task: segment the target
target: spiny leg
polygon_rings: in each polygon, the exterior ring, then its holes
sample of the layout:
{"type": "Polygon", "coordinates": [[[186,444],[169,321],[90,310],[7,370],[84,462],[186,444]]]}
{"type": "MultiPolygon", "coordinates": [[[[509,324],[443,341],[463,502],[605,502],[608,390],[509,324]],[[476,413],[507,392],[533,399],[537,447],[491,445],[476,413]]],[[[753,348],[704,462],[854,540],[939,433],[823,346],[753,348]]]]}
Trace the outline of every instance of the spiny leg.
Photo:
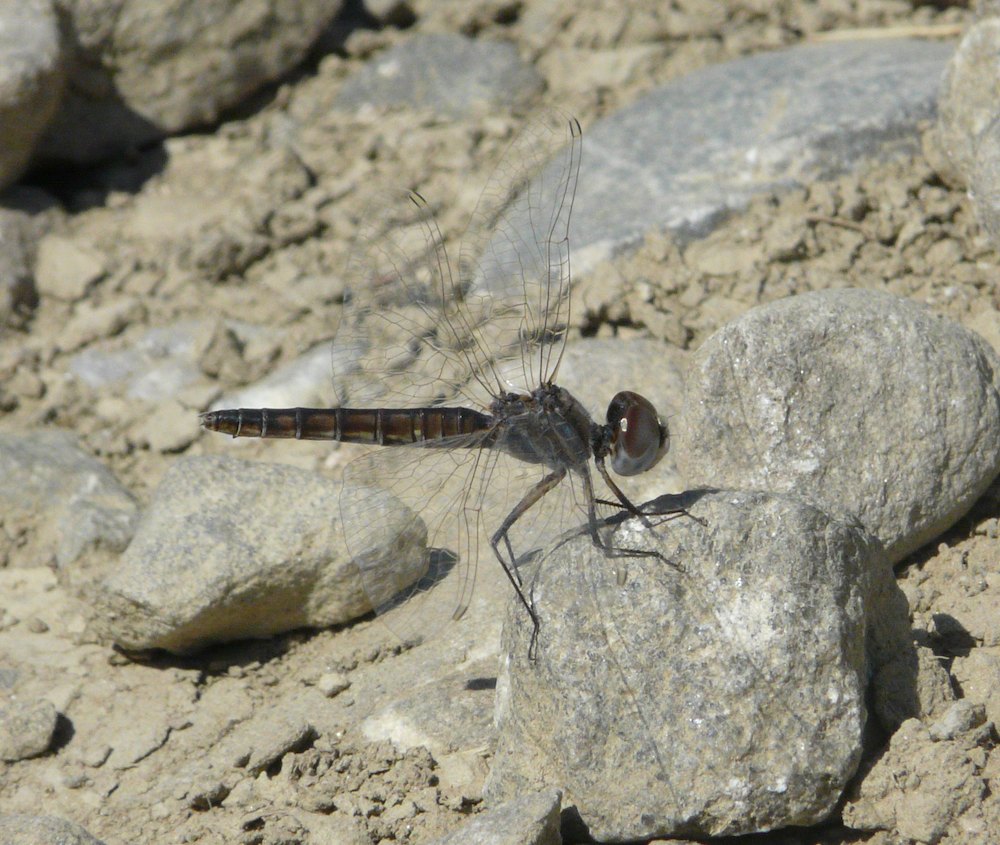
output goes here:
{"type": "Polygon", "coordinates": [[[607,470],[603,459],[595,459],[595,463],[605,482],[619,500],[615,502],[602,499],[596,499],[596,503],[612,507],[620,507],[642,520],[645,527],[652,527],[646,516],[652,515],[663,516],[686,516],[704,526],[708,524],[703,519],[692,514],[686,509],[680,506],[659,511],[650,511],[633,504],[613,480],[607,470]]]}
{"type": "MultiPolygon", "coordinates": [[[[681,570],[679,565],[665,557],[661,552],[651,549],[620,548],[604,542],[600,537],[597,527],[596,503],[604,504],[614,507],[620,507],[640,519],[646,528],[652,529],[652,525],[643,511],[632,503],[610,477],[603,460],[594,459],[603,479],[619,500],[618,503],[598,499],[594,496],[593,485],[589,472],[585,471],[583,475],[587,489],[589,522],[591,526],[591,536],[594,544],[612,558],[637,557],[656,557],[664,563],[676,569],[681,570]]],[[[626,580],[626,572],[623,566],[616,571],[616,581],[619,586],[623,586],[626,580]]]]}
{"type": "Polygon", "coordinates": [[[490,543],[496,556],[515,590],[518,597],[528,613],[533,626],[529,649],[529,659],[534,659],[535,649],[539,628],[539,618],[532,605],[524,593],[513,550],[509,537],[509,531],[518,519],[565,478],[567,472],[565,468],[560,468],[542,478],[535,486],[531,488],[506,517],[499,528],[490,539],[490,543]],[[502,538],[510,559],[510,566],[503,558],[499,550],[499,543],[502,538]]]}

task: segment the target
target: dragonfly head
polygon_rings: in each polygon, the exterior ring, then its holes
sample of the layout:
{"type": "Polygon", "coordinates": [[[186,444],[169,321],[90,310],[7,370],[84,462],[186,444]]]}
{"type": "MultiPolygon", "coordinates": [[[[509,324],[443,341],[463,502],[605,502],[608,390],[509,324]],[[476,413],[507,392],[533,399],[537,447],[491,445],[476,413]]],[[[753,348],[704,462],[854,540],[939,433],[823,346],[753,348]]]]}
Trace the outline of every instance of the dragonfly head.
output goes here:
{"type": "Polygon", "coordinates": [[[612,469],[618,475],[627,476],[642,473],[655,465],[666,452],[669,446],[669,433],[665,424],[661,422],[652,403],[644,397],[631,391],[622,391],[615,395],[608,406],[607,423],[611,433],[610,458],[612,469]]]}

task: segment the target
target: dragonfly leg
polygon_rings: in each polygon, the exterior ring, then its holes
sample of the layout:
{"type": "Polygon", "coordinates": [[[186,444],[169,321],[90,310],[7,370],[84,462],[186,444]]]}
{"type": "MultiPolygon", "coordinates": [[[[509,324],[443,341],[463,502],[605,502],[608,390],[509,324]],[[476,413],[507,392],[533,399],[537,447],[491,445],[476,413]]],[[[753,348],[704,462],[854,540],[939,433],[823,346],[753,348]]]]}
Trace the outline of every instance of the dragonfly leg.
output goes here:
{"type": "MultiPolygon", "coordinates": [[[[593,483],[589,472],[582,473],[587,487],[588,511],[591,538],[595,545],[611,558],[640,557],[656,557],[671,567],[681,570],[679,565],[665,557],[659,551],[647,549],[638,549],[615,547],[602,539],[598,530],[598,520],[596,512],[596,503],[621,507],[633,515],[641,519],[645,527],[652,529],[652,525],[644,512],[630,501],[611,478],[602,460],[595,460],[598,469],[606,483],[619,499],[619,503],[596,499],[593,489],[593,483]]],[[[625,567],[620,567],[616,579],[619,586],[623,586],[626,580],[625,567]]],[[[678,509],[679,512],[688,513],[682,509],[678,509]]]]}
{"type": "Polygon", "coordinates": [[[644,525],[649,527],[651,523],[645,518],[649,515],[670,515],[685,516],[694,520],[703,526],[707,524],[702,518],[695,516],[682,507],[678,507],[657,511],[646,510],[633,504],[613,480],[608,472],[603,459],[594,459],[604,481],[617,497],[618,503],[602,499],[595,499],[596,503],[614,507],[620,507],[643,520],[644,525]]]}
{"type": "Polygon", "coordinates": [[[497,558],[531,619],[533,627],[529,650],[529,658],[533,660],[539,627],[539,617],[524,592],[521,578],[517,569],[517,563],[509,537],[509,531],[518,519],[565,478],[567,470],[563,467],[543,477],[535,486],[531,488],[506,517],[499,528],[491,537],[490,543],[497,558]],[[510,560],[509,565],[500,553],[499,544],[502,538],[510,560]]]}

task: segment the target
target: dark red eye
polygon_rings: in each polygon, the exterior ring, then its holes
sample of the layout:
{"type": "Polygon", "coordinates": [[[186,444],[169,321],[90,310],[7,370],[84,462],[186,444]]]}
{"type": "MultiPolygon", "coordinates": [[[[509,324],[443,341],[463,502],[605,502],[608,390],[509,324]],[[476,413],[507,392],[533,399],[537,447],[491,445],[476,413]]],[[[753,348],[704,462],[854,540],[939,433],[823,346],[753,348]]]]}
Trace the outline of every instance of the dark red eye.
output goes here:
{"type": "Polygon", "coordinates": [[[660,421],[654,407],[645,397],[630,391],[623,391],[614,396],[608,407],[607,420],[612,431],[611,466],[616,474],[625,476],[638,474],[653,467],[667,450],[669,439],[667,428],[660,421]]]}

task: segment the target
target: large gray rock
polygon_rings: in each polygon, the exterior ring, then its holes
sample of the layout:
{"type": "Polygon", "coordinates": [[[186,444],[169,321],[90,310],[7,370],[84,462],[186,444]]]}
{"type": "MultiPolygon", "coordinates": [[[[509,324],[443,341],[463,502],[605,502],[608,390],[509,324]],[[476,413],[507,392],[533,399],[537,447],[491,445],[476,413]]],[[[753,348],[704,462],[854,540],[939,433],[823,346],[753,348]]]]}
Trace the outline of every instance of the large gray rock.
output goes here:
{"type": "MultiPolygon", "coordinates": [[[[9,537],[16,537],[23,526],[25,544],[18,546],[18,557],[28,565],[46,565],[53,561],[61,568],[67,567],[87,552],[96,549],[114,553],[122,551],[130,541],[138,521],[138,507],[133,497],[104,465],[79,448],[76,438],[69,432],[50,430],[20,435],[0,434],[0,509],[4,514],[9,537]]],[[[0,546],[0,556],[7,550],[0,546]]]]}
{"type": "MultiPolygon", "coordinates": [[[[342,533],[339,484],[294,467],[208,457],[180,460],[167,472],[117,568],[108,575],[96,596],[99,630],[125,649],[159,648],[178,653],[189,652],[219,641],[266,636],[304,626],[320,627],[346,622],[371,611],[372,604],[360,585],[357,563],[348,556],[342,533]]],[[[380,520],[376,531],[369,531],[364,564],[373,569],[392,561],[396,578],[391,587],[420,576],[424,562],[425,529],[407,510],[381,491],[358,489],[352,521],[380,520]]],[[[374,597],[387,601],[389,594],[374,597]]]]}
{"type": "Polygon", "coordinates": [[[326,26],[338,13],[342,4],[332,0],[204,0],[195,4],[186,0],[91,0],[66,4],[67,31],[73,35],[66,97],[38,152],[45,158],[78,162],[94,162],[183,129],[216,121],[221,113],[297,65],[326,26]]]}
{"type": "MultiPolygon", "coordinates": [[[[600,261],[637,245],[651,228],[670,230],[681,240],[706,235],[726,216],[762,192],[795,186],[852,169],[866,159],[916,151],[920,148],[918,127],[934,114],[938,78],[952,49],[948,44],[900,39],[800,46],[710,66],[659,88],[587,129],[572,228],[573,270],[579,276],[600,261]]],[[[525,238],[524,233],[504,233],[504,237],[525,238]]],[[[565,166],[561,157],[553,169],[565,166]]]]}
{"type": "Polygon", "coordinates": [[[58,20],[52,0],[1,0],[0,5],[0,140],[0,187],[7,186],[19,177],[31,158],[38,140],[55,113],[63,90],[65,75],[58,20]]]}
{"type": "Polygon", "coordinates": [[[869,677],[885,663],[910,651],[907,607],[879,543],[854,523],[843,523],[799,501],[764,494],[721,491],[683,496],[695,518],[658,519],[652,532],[629,520],[613,537],[614,547],[653,550],[660,556],[610,558],[582,534],[548,551],[534,571],[529,587],[541,620],[534,661],[528,654],[532,628],[521,608],[509,604],[497,698],[499,743],[484,796],[493,803],[542,786],[564,789],[564,805],[573,805],[590,834],[602,842],[662,836],[713,836],[816,823],[830,816],[861,758],[869,677]]]}
{"type": "Polygon", "coordinates": [[[428,111],[454,118],[500,110],[523,109],[544,89],[544,80],[532,66],[521,60],[513,44],[470,39],[459,35],[442,34],[415,36],[382,54],[345,83],[336,101],[337,108],[354,111],[365,106],[385,107],[394,106],[428,111]]]}
{"type": "Polygon", "coordinates": [[[693,356],[686,384],[686,399],[675,440],[677,465],[689,485],[714,485],[792,494],[834,513],[852,513],[883,542],[893,563],[934,538],[967,512],[1000,471],[1000,360],[985,341],[952,321],[939,318],[922,305],[878,291],[843,288],[794,296],[754,309],[711,336],[693,356]]]}

